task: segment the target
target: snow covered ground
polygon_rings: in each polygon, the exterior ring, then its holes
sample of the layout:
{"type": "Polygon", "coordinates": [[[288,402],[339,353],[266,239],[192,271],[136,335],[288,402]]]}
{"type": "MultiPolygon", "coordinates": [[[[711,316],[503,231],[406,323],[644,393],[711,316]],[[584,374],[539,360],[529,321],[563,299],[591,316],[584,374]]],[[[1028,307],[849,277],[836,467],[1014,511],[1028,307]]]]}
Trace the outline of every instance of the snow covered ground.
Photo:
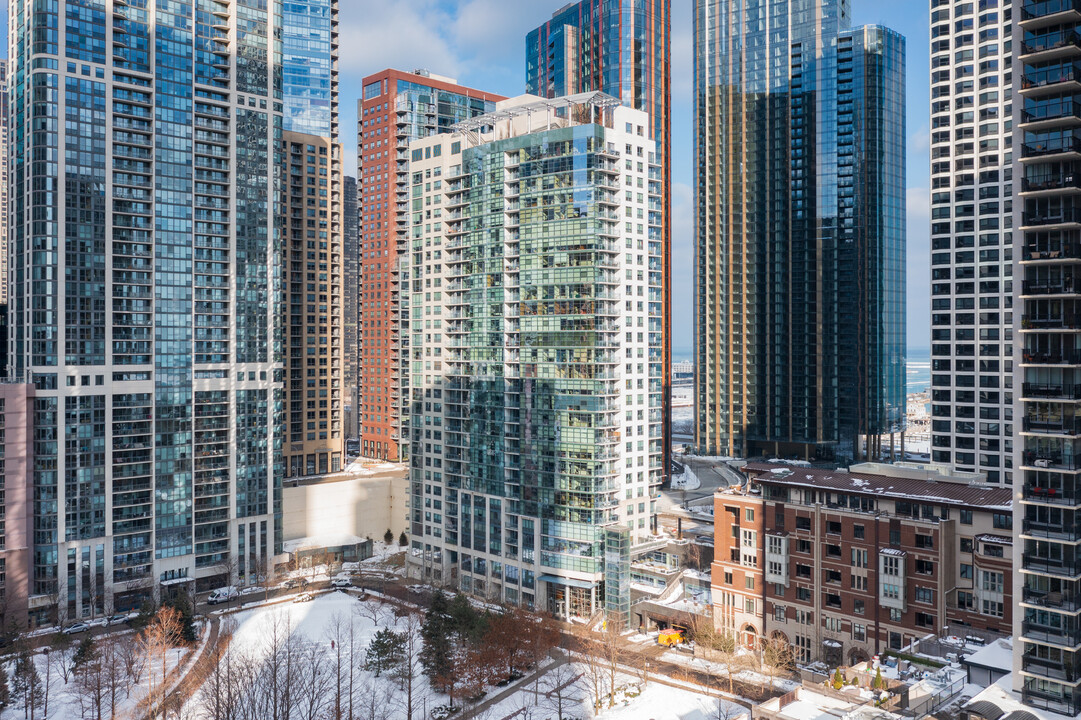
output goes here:
{"type": "MultiPolygon", "coordinates": [[[[116,642],[116,654],[110,658],[117,673],[116,720],[133,720],[142,716],[139,708],[146,701],[153,683],[155,699],[159,697],[163,673],[170,688],[179,680],[179,674],[174,672],[179,663],[186,663],[205,641],[208,632],[203,630],[194,648],[173,648],[149,661],[143,656],[134,633],[126,633],[110,636],[109,642],[116,642]]],[[[59,663],[66,662],[71,668],[71,660],[84,635],[77,635],[72,638],[72,646],[63,653],[39,651],[34,654],[34,664],[42,685],[48,685],[48,711],[46,715],[44,706],[38,708],[36,717],[46,720],[76,720],[90,716],[89,693],[82,691],[74,673],[69,671],[66,682],[59,663]]],[[[0,713],[0,718],[23,718],[23,703],[21,698],[13,698],[11,708],[0,713]]],[[[4,663],[10,688],[16,664],[12,658],[4,663]]],[[[102,705],[103,716],[111,713],[109,693],[105,690],[102,705]]],[[[95,641],[100,650],[105,640],[97,637],[95,641]]]]}
{"type": "Polygon", "coordinates": [[[477,715],[482,720],[544,720],[555,717],[558,701],[562,695],[564,717],[593,718],[600,720],[715,720],[719,718],[733,720],[748,712],[745,708],[722,699],[708,697],[699,691],[666,685],[621,673],[616,676],[617,691],[613,702],[606,688],[601,710],[595,713],[588,668],[582,663],[570,663],[546,675],[539,684],[539,693],[535,694],[532,684],[477,715]]]}

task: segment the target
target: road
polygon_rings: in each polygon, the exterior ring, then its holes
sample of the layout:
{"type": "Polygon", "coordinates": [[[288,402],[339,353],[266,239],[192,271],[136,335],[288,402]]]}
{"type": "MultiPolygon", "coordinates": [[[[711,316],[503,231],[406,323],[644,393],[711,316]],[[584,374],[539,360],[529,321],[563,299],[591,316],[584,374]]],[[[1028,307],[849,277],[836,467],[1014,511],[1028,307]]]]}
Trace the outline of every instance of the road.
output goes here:
{"type": "Polygon", "coordinates": [[[740,473],[727,465],[727,463],[690,457],[679,458],[679,462],[692,469],[701,482],[701,486],[693,490],[668,489],[662,491],[658,504],[658,512],[665,512],[682,506],[684,502],[712,496],[717,489],[727,487],[734,484],[738,485],[743,479],[740,473]]]}

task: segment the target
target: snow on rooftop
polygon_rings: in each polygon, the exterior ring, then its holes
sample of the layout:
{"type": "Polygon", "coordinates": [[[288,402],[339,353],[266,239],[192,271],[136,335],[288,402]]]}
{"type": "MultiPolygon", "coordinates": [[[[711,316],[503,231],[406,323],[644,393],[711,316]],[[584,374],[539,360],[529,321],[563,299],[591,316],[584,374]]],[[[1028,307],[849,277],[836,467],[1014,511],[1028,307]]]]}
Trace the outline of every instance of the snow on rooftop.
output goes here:
{"type": "Polygon", "coordinates": [[[1006,669],[1012,667],[1012,641],[1007,638],[996,640],[980,650],[967,656],[963,661],[964,664],[996,669],[1006,669]]]}
{"type": "Polygon", "coordinates": [[[355,535],[342,533],[330,533],[323,535],[312,536],[283,541],[283,552],[294,552],[298,550],[350,546],[364,543],[367,539],[355,535]]]}

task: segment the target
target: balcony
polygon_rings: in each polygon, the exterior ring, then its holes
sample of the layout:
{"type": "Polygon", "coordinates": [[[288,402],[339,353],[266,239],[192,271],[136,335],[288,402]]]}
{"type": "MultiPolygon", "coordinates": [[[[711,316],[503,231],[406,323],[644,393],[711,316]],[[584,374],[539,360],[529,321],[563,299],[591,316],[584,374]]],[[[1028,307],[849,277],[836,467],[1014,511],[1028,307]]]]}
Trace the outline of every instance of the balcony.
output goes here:
{"type": "Polygon", "coordinates": [[[1070,400],[1081,399],[1081,385],[1063,385],[1045,384],[1023,383],[1022,397],[1028,399],[1047,399],[1070,400]]]}
{"type": "Polygon", "coordinates": [[[1064,138],[1060,137],[1048,141],[1023,143],[1022,148],[1022,161],[1029,159],[1045,159],[1051,156],[1081,155],[1081,139],[1069,136],[1064,138]]]}
{"type": "Polygon", "coordinates": [[[1023,60],[1029,63],[1046,62],[1076,54],[1081,54],[1081,34],[1072,28],[1047,32],[1028,37],[1021,44],[1021,55],[1023,60]]]}
{"type": "MultiPolygon", "coordinates": [[[[1022,259],[1026,262],[1047,262],[1054,261],[1058,264],[1064,260],[1081,260],[1081,244],[1070,240],[1059,239],[1048,242],[1031,243],[1023,247],[1022,259]]],[[[1072,210],[1057,216],[1063,223],[1081,222],[1081,213],[1075,214],[1072,210]]]]}
{"type": "MultiPolygon", "coordinates": [[[[1024,500],[1039,504],[1056,505],[1071,507],[1077,507],[1081,502],[1081,496],[1073,491],[1067,491],[1062,488],[1046,486],[1025,484],[1022,495],[1024,500]]],[[[1069,470],[1078,469],[1057,465],[1051,465],[1054,459],[1048,458],[1048,470],[1056,469],[1069,470]]],[[[1040,467],[1029,462],[1029,466],[1040,467]]]]}
{"type": "Polygon", "coordinates": [[[1041,689],[1034,678],[1026,678],[1022,693],[1022,699],[1025,704],[1033,707],[1051,711],[1070,717],[1081,713],[1081,700],[1072,692],[1060,694],[1041,689]]]}
{"type": "Polygon", "coordinates": [[[1068,612],[1075,612],[1081,608],[1081,596],[1071,593],[1047,591],[1040,591],[1023,587],[1022,603],[1050,609],[1062,610],[1068,612]]]}
{"type": "Polygon", "coordinates": [[[1023,110],[1021,114],[1021,125],[1022,129],[1033,132],[1066,124],[1081,124],[1081,104],[1069,99],[1061,102],[1038,104],[1031,110],[1023,110]]]}
{"type": "Polygon", "coordinates": [[[1031,649],[1022,655],[1022,671],[1029,674],[1070,683],[1074,682],[1079,678],[1072,666],[1072,663],[1068,664],[1062,660],[1056,660],[1038,657],[1031,649]]]}
{"type": "Polygon", "coordinates": [[[1031,30],[1041,27],[1059,24],[1064,24],[1081,21],[1081,0],[1029,0],[1022,5],[1020,23],[1024,29],[1031,30]]]}
{"type": "MultiPolygon", "coordinates": [[[[1081,523],[1076,522],[1068,523],[1048,523],[1025,519],[1022,523],[1022,535],[1038,539],[1047,539],[1074,542],[1081,540],[1081,523]]],[[[1039,508],[1029,508],[1034,510],[1039,508]]]]}
{"type": "Polygon", "coordinates": [[[1070,417],[1053,418],[1036,416],[1023,418],[1023,431],[1029,433],[1075,436],[1081,434],[1081,423],[1076,418],[1070,417]]]}
{"type": "Polygon", "coordinates": [[[1025,280],[1022,285],[1022,296],[1040,296],[1071,295],[1078,294],[1079,291],[1075,288],[1075,283],[1073,277],[1061,277],[1052,279],[1025,280]]]}
{"type": "Polygon", "coordinates": [[[1021,83],[1021,91],[1023,95],[1030,97],[1059,92],[1074,92],[1081,87],[1081,66],[1074,64],[1062,66],[1055,66],[1038,70],[1027,68],[1021,83]]]}
{"type": "Polygon", "coordinates": [[[1027,195],[1048,193],[1047,194],[1081,189],[1081,175],[1070,172],[1035,175],[1031,178],[1027,177],[1022,180],[1021,193],[1027,195]]]}
{"type": "Polygon", "coordinates": [[[1026,552],[1023,556],[1022,568],[1030,572],[1065,577],[1077,578],[1081,577],[1081,559],[1073,559],[1043,558],[1032,555],[1026,552]]]}

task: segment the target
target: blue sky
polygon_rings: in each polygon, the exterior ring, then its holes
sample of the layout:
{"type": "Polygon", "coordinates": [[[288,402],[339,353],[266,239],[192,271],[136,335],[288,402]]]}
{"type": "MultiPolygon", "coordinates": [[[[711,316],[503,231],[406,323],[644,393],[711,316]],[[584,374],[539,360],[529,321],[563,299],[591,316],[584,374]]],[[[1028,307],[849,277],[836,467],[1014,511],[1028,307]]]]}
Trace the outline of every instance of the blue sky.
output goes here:
{"type": "MultiPolygon", "coordinates": [[[[341,0],[341,126],[351,173],[355,167],[355,101],[360,95],[362,76],[390,67],[406,70],[422,68],[458,79],[463,84],[511,96],[524,92],[524,42],[526,33],[546,19],[568,0],[341,0]]],[[[929,347],[929,113],[928,82],[929,12],[926,2],[903,0],[852,0],[855,24],[880,23],[900,32],[907,37],[908,167],[908,339],[910,350],[929,347]]],[[[673,347],[676,358],[690,358],[693,348],[692,294],[693,240],[693,111],[692,0],[672,0],[673,68],[673,225],[674,320],[673,347]]]]}

